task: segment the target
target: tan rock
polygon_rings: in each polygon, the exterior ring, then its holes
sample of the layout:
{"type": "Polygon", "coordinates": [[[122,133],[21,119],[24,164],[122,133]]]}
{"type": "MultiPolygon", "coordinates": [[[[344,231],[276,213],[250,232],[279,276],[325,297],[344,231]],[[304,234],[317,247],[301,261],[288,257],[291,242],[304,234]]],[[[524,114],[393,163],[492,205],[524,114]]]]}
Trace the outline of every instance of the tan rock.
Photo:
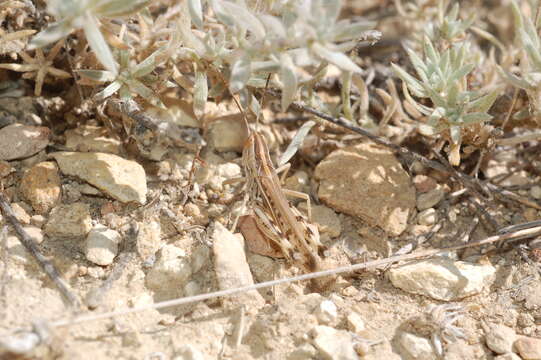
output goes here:
{"type": "Polygon", "coordinates": [[[126,202],[135,201],[141,204],[146,202],[147,185],[146,184],[146,175],[142,166],[133,161],[127,160],[113,154],[97,153],[58,152],[51,154],[56,160],[62,172],[68,175],[76,176],[88,182],[110,196],[122,202],[126,202]]]}
{"type": "Polygon", "coordinates": [[[232,115],[219,118],[211,123],[208,134],[209,143],[219,152],[225,152],[232,151],[241,152],[248,135],[248,131],[243,121],[242,116],[238,115],[232,115]]]}
{"type": "Polygon", "coordinates": [[[406,229],[409,214],[415,206],[415,190],[408,175],[391,152],[380,146],[366,143],[353,147],[336,150],[328,156],[316,167],[315,175],[320,181],[318,196],[321,200],[329,206],[337,211],[358,217],[371,225],[377,225],[392,235],[397,236],[406,229]]]}
{"type": "Polygon", "coordinates": [[[317,205],[312,207],[312,221],[316,223],[321,234],[328,234],[332,238],[339,236],[342,230],[340,220],[337,214],[331,209],[325,206],[317,205]]]}
{"type": "Polygon", "coordinates": [[[24,208],[20,204],[16,203],[12,203],[11,206],[17,220],[23,224],[27,225],[30,224],[30,216],[24,208]]]}
{"type": "Polygon", "coordinates": [[[110,137],[110,133],[108,128],[89,125],[84,125],[72,130],[68,130],[65,132],[66,140],[66,147],[72,151],[83,152],[101,152],[119,154],[121,144],[119,140],[110,137]]]}
{"type": "Polygon", "coordinates": [[[527,360],[537,360],[541,359],[541,339],[529,337],[521,337],[515,341],[514,345],[522,359],[527,360]]]}
{"type": "Polygon", "coordinates": [[[61,183],[57,165],[53,162],[42,162],[35,165],[31,168],[23,175],[20,186],[21,193],[25,199],[29,201],[33,208],[36,212],[42,214],[46,213],[60,201],[61,197],[61,183]]]}
{"type": "Polygon", "coordinates": [[[65,205],[60,205],[52,209],[47,223],[45,227],[45,233],[54,237],[77,237],[84,236],[91,230],[92,226],[88,203],[87,205],[81,202],[65,205]]]}
{"type": "Polygon", "coordinates": [[[0,129],[0,160],[11,160],[25,158],[34,155],[43,149],[48,145],[51,132],[47,127],[29,126],[18,124],[12,124],[0,129]]]}

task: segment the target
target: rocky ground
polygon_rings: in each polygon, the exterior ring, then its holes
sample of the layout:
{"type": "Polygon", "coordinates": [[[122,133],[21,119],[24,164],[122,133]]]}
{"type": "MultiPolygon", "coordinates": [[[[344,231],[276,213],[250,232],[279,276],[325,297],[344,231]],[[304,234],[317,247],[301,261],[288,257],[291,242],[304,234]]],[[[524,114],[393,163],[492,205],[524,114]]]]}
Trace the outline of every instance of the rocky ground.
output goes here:
{"type": "MultiPolygon", "coordinates": [[[[45,321],[48,337],[25,356],[32,358],[95,359],[388,359],[541,359],[541,284],[536,240],[515,247],[488,245],[341,275],[327,290],[312,292],[309,282],[294,282],[232,296],[70,325],[54,323],[76,315],[114,311],[296,275],[300,271],[283,260],[256,254],[241,234],[227,230],[236,216],[243,213],[242,183],[225,182],[242,176],[240,154],[247,132],[239,115],[216,116],[202,136],[207,143],[197,158],[192,148],[174,146],[158,134],[143,141],[146,156],[135,156],[103,126],[92,120],[63,132],[44,121],[50,109],[36,110],[36,98],[0,98],[0,106],[9,111],[0,130],[0,178],[5,194],[20,223],[58,270],[82,305],[74,311],[20,242],[5,216],[0,220],[4,229],[0,254],[0,325],[4,342],[12,332],[45,321]]],[[[284,187],[313,195],[312,215],[327,249],[325,262],[336,267],[427,249],[435,249],[482,239],[493,234],[480,215],[483,209],[461,200],[454,183],[441,174],[417,163],[405,170],[392,152],[357,137],[344,146],[308,135],[284,187]]],[[[540,179],[525,171],[512,171],[517,154],[511,150],[496,153],[482,170],[487,177],[509,174],[499,185],[518,188],[517,193],[535,203],[541,199],[540,179]]],[[[540,219],[540,209],[511,202],[494,202],[486,211],[502,226],[540,219]]],[[[262,127],[274,155],[292,135],[283,127],[262,127]]],[[[297,208],[306,211],[306,203],[296,201],[297,208]]]]}

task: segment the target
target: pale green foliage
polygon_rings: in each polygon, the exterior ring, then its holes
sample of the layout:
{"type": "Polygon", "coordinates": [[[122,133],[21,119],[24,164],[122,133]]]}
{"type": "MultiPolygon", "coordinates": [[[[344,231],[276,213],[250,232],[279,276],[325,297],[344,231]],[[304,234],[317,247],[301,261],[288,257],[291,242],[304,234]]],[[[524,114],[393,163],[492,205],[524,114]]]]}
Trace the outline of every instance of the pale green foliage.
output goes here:
{"type": "Polygon", "coordinates": [[[57,22],[52,24],[32,38],[29,44],[29,49],[38,48],[59,40],[68,35],[74,30],[82,28],[89,44],[98,59],[107,70],[116,74],[118,65],[114,60],[113,55],[102,34],[99,28],[99,18],[110,17],[117,17],[129,14],[134,12],[145,6],[151,0],[48,0],[47,11],[56,18],[57,22]]]}
{"type": "MultiPolygon", "coordinates": [[[[521,74],[519,76],[498,67],[502,75],[508,82],[517,87],[525,90],[528,95],[530,102],[530,107],[529,111],[540,121],[541,117],[541,41],[538,34],[538,29],[530,18],[523,17],[516,3],[512,2],[512,9],[515,22],[515,29],[517,40],[524,51],[525,55],[521,60],[520,65],[521,74]]],[[[528,114],[519,114],[523,116],[528,114]]]]}
{"type": "Polygon", "coordinates": [[[118,73],[106,70],[79,70],[78,73],[82,76],[97,82],[109,82],[111,83],[96,95],[96,100],[103,100],[118,92],[121,99],[126,100],[132,98],[132,94],[136,94],[140,96],[150,103],[160,107],[164,107],[154,91],[147,86],[158,81],[157,77],[151,74],[158,64],[158,57],[163,50],[161,49],[148,56],[144,61],[137,64],[131,59],[128,51],[119,51],[119,60],[120,65],[118,73]]]}
{"type": "Polygon", "coordinates": [[[331,63],[344,71],[361,72],[361,70],[345,53],[353,48],[366,31],[375,25],[370,22],[352,22],[338,19],[342,1],[311,0],[275,2],[267,14],[258,13],[247,7],[244,3],[222,0],[188,0],[188,8],[192,21],[198,29],[206,30],[206,34],[184,27],[179,28],[181,40],[184,46],[179,55],[184,58],[208,62],[225,74],[229,74],[229,90],[234,93],[242,91],[248,86],[263,87],[268,73],[276,74],[282,88],[282,107],[284,111],[294,99],[300,86],[311,78],[302,77],[299,68],[307,70],[315,68],[322,64],[331,63]],[[216,19],[203,14],[204,3],[208,3],[216,19]],[[212,24],[212,28],[207,28],[207,24],[212,24]],[[213,24],[216,20],[221,26],[213,24]]]}
{"type": "Polygon", "coordinates": [[[437,20],[429,23],[425,31],[428,37],[433,41],[438,41],[445,40],[448,42],[461,38],[465,35],[465,31],[473,24],[475,16],[472,14],[465,20],[463,20],[458,17],[460,8],[458,3],[455,3],[451,9],[446,13],[447,4],[440,0],[438,5],[437,20]]]}
{"type": "Polygon", "coordinates": [[[472,124],[481,123],[492,118],[487,112],[495,100],[497,95],[496,91],[486,94],[474,91],[468,91],[466,77],[474,68],[474,64],[468,63],[467,58],[468,47],[465,43],[456,45],[441,53],[436,50],[430,40],[426,39],[424,45],[424,59],[410,49],[406,49],[417,74],[418,78],[416,78],[397,65],[393,64],[393,68],[397,74],[405,83],[412,94],[420,98],[430,98],[434,107],[427,107],[417,102],[406,94],[412,104],[423,114],[428,116],[428,129],[424,127],[425,133],[435,134],[447,129],[450,131],[450,136],[452,143],[458,146],[461,142],[461,128],[472,124]]]}

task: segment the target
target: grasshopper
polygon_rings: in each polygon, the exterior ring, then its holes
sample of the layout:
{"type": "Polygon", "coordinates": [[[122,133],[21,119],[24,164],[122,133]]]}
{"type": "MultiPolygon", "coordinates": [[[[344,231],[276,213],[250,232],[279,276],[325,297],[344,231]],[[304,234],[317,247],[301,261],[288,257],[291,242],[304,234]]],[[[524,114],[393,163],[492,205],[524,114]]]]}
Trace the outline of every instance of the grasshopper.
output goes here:
{"type": "MultiPolygon", "coordinates": [[[[253,212],[255,222],[259,231],[269,240],[277,245],[286,259],[299,267],[305,272],[314,272],[322,269],[322,261],[320,257],[324,250],[324,246],[320,242],[317,227],[309,222],[286,198],[286,194],[303,198],[310,202],[307,194],[282,189],[281,182],[273,165],[264,137],[254,130],[245,143],[242,156],[242,162],[245,172],[250,207],[253,212]]],[[[309,205],[309,217],[311,217],[309,205]]]]}

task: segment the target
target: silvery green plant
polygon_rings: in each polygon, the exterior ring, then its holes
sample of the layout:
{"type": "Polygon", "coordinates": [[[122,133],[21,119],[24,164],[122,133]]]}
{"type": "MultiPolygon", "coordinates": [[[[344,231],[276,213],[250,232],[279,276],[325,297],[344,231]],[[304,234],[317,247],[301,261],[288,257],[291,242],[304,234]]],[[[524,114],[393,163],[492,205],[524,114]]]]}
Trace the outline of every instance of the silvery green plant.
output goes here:
{"type": "MultiPolygon", "coordinates": [[[[209,63],[222,73],[228,75],[229,89],[232,93],[244,92],[246,86],[259,87],[265,86],[265,80],[269,73],[277,75],[282,89],[281,109],[286,109],[294,99],[300,88],[318,74],[326,64],[333,64],[343,71],[357,73],[362,71],[345,53],[353,48],[368,30],[373,29],[374,23],[365,21],[352,22],[338,19],[341,7],[341,1],[311,0],[276,2],[269,13],[255,13],[242,1],[235,2],[224,0],[188,0],[188,7],[191,19],[197,29],[179,26],[180,37],[184,47],[179,50],[180,58],[209,63]],[[301,76],[300,68],[308,71],[309,76],[301,76]],[[203,11],[207,4],[209,8],[207,12],[203,11]]],[[[250,95],[244,94],[245,97],[253,99],[250,95]]]]}
{"type": "Polygon", "coordinates": [[[472,13],[467,19],[463,20],[458,17],[460,8],[459,3],[455,3],[448,12],[446,11],[447,5],[443,0],[440,0],[438,4],[438,10],[436,20],[428,23],[425,29],[426,35],[433,41],[440,41],[444,40],[448,43],[450,43],[464,37],[466,30],[473,24],[475,17],[472,13]]]}
{"type": "Polygon", "coordinates": [[[520,75],[516,75],[499,67],[498,68],[502,76],[511,84],[526,91],[529,99],[529,109],[525,109],[515,116],[519,118],[529,116],[533,116],[539,124],[541,121],[541,41],[538,34],[539,24],[535,25],[531,19],[522,15],[515,1],[512,1],[512,9],[514,18],[516,37],[519,44],[523,51],[524,55],[521,59],[520,64],[520,75]]]}
{"type": "Polygon", "coordinates": [[[160,79],[152,73],[163,59],[159,56],[166,50],[160,49],[153,53],[141,62],[137,63],[130,57],[130,53],[125,50],[118,51],[119,63],[119,68],[116,73],[109,70],[79,70],[78,74],[93,81],[100,83],[110,83],[94,97],[98,102],[106,99],[118,92],[120,99],[125,100],[130,100],[134,94],[138,95],[150,103],[163,108],[164,106],[158,96],[149,86],[156,83],[160,79]]]}
{"type": "Polygon", "coordinates": [[[99,18],[112,18],[127,15],[137,11],[148,4],[149,0],[49,0],[47,6],[47,11],[56,18],[56,22],[52,24],[32,38],[29,44],[29,49],[38,48],[57,41],[77,29],[83,29],[87,40],[91,48],[102,65],[109,71],[117,75],[118,67],[113,55],[99,28],[99,18]]]}
{"type": "Polygon", "coordinates": [[[422,59],[413,49],[406,49],[413,66],[417,74],[417,78],[411,75],[404,69],[394,64],[393,69],[406,85],[404,89],[406,98],[420,112],[429,118],[425,125],[420,126],[420,130],[427,135],[434,135],[448,131],[451,144],[450,161],[453,165],[458,165],[460,161],[459,151],[462,140],[462,132],[465,127],[486,122],[493,117],[487,113],[495,100],[498,92],[494,91],[487,94],[480,91],[469,91],[466,77],[474,70],[475,64],[468,61],[468,43],[462,43],[454,45],[441,53],[436,50],[429,39],[425,38],[423,49],[424,55],[422,59]],[[409,95],[408,91],[418,98],[427,98],[431,100],[433,106],[426,106],[416,101],[409,95]]]}

